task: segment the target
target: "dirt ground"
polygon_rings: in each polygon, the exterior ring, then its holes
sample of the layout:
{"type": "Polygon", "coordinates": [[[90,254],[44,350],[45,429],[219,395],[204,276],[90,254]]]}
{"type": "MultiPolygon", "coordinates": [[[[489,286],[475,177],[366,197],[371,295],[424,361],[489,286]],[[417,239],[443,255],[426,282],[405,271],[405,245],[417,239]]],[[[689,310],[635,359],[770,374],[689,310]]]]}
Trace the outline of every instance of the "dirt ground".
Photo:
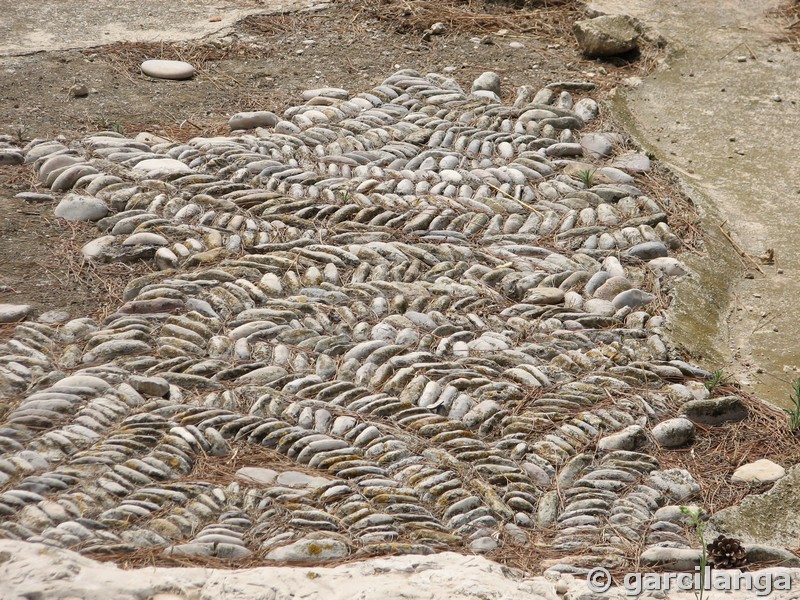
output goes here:
{"type": "MultiPolygon", "coordinates": [[[[34,53],[0,58],[0,131],[21,145],[34,138],[78,139],[98,130],[114,130],[130,135],[144,130],[178,140],[225,132],[228,116],[244,109],[280,111],[299,101],[302,90],[326,86],[342,87],[354,92],[370,88],[401,67],[442,73],[445,68],[466,89],[482,71],[493,70],[501,74],[503,94],[510,100],[519,85],[541,86],[554,81],[592,81],[606,91],[627,77],[643,75],[655,65],[653,50],[612,62],[587,60],[580,56],[569,28],[584,13],[580,3],[570,0],[520,10],[504,2],[347,1],[313,12],[247,16],[231,28],[198,40],[169,43],[123,42],[75,50],[34,53]],[[139,63],[148,58],[185,59],[197,67],[198,76],[186,82],[155,80],[140,74],[139,63]],[[88,97],[72,98],[68,89],[79,82],[91,89],[88,97]],[[445,23],[445,34],[427,37],[424,31],[435,22],[445,23]],[[512,41],[522,43],[524,48],[511,48],[512,41]]],[[[121,274],[119,264],[88,271],[75,262],[80,244],[96,236],[91,224],[68,228],[52,216],[53,203],[29,204],[14,198],[15,193],[37,188],[31,167],[0,167],[0,302],[33,304],[37,312],[66,308],[73,317],[100,312],[116,299],[122,287],[108,282],[121,274]]]]}

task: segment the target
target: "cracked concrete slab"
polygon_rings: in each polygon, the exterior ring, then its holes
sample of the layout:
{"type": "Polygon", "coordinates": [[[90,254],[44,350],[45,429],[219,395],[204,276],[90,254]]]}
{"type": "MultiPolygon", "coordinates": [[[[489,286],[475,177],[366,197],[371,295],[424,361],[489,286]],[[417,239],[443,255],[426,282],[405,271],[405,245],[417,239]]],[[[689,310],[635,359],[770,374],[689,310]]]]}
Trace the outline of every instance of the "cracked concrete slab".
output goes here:
{"type": "Polygon", "coordinates": [[[124,16],[121,20],[119,3],[105,0],[87,0],[79,2],[37,2],[34,11],[28,3],[11,0],[0,0],[0,56],[14,56],[43,51],[56,51],[91,47],[123,41],[138,42],[172,42],[197,39],[228,29],[238,21],[252,14],[281,13],[320,8],[328,4],[329,0],[267,0],[246,2],[194,0],[178,2],[162,2],[158,0],[142,0],[125,4],[124,16]]]}

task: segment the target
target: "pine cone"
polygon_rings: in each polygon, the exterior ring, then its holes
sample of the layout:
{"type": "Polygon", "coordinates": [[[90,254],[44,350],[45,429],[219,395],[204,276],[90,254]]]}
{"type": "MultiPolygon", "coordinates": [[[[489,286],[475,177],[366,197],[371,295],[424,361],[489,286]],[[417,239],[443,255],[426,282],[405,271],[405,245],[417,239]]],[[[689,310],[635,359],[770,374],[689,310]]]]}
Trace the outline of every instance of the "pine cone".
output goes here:
{"type": "Polygon", "coordinates": [[[709,562],[712,567],[723,569],[740,568],[747,562],[745,549],[739,540],[719,535],[707,548],[709,562]]]}

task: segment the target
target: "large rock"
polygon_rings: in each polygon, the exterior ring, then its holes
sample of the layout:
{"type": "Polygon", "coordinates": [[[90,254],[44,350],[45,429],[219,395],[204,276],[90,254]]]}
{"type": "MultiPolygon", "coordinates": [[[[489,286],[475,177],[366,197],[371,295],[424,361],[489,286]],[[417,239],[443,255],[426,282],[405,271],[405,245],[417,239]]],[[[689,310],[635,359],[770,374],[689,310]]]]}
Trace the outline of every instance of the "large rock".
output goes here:
{"type": "Polygon", "coordinates": [[[739,397],[732,396],[718,398],[698,400],[693,400],[685,403],[682,407],[681,411],[687,418],[696,423],[700,423],[708,425],[719,425],[727,422],[736,421],[740,421],[746,418],[748,414],[747,408],[739,397]]]}
{"type": "Polygon", "coordinates": [[[639,34],[635,26],[635,21],[627,15],[605,15],[591,19],[578,21],[573,25],[573,31],[581,50],[586,56],[593,57],[611,56],[627,52],[635,49],[639,38],[639,34]]]}
{"type": "Polygon", "coordinates": [[[766,493],[746,496],[738,505],[717,512],[709,522],[714,535],[721,533],[736,537],[746,544],[763,544],[772,546],[796,548],[800,537],[800,492],[800,466],[795,466],[766,493]]]}

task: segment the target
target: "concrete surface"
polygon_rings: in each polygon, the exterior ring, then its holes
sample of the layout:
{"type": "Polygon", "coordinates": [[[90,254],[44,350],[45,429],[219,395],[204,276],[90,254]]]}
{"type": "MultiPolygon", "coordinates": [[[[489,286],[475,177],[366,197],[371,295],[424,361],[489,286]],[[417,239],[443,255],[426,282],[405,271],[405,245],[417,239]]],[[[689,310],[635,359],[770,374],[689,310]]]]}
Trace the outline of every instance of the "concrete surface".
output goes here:
{"type": "Polygon", "coordinates": [[[731,311],[727,322],[715,327],[716,339],[707,331],[689,330],[676,332],[688,346],[710,357],[728,356],[729,365],[706,361],[707,368],[738,372],[754,393],[778,405],[787,406],[791,380],[799,376],[800,352],[800,240],[796,229],[800,216],[800,164],[796,158],[800,133],[800,56],[787,45],[773,41],[782,24],[767,13],[781,4],[780,0],[723,0],[716,2],[698,2],[694,0],[596,0],[592,6],[606,13],[628,13],[646,22],[671,41],[666,67],[658,70],[639,87],[626,93],[624,102],[642,142],[684,176],[685,181],[706,199],[704,227],[716,237],[707,264],[694,301],[698,321],[714,322],[717,312],[731,311]],[[758,255],[774,248],[776,265],[763,265],[764,276],[753,269],[753,279],[735,277],[743,267],[717,229],[724,221],[747,254],[758,255]]]}
{"type": "Polygon", "coordinates": [[[62,0],[32,3],[15,0],[0,0],[0,56],[12,56],[43,51],[55,51],[90,47],[122,41],[143,42],[171,42],[198,39],[228,28],[250,14],[280,13],[324,6],[330,0],[269,0],[236,2],[231,0],[181,0],[177,2],[165,2],[158,0],[140,0],[125,3],[103,0],[62,0]]]}

